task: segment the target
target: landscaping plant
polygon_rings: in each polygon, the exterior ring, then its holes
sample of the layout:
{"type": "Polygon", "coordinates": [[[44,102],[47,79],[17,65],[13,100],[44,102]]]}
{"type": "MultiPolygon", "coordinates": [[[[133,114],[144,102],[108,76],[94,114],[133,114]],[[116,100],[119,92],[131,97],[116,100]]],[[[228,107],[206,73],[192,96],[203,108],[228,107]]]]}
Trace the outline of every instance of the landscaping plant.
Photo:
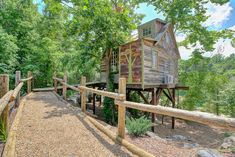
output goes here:
{"type": "Polygon", "coordinates": [[[152,125],[151,121],[144,116],[139,117],[141,118],[131,118],[133,117],[129,118],[127,116],[126,123],[126,127],[128,131],[129,134],[135,136],[141,136],[145,134],[150,128],[152,125]]]}

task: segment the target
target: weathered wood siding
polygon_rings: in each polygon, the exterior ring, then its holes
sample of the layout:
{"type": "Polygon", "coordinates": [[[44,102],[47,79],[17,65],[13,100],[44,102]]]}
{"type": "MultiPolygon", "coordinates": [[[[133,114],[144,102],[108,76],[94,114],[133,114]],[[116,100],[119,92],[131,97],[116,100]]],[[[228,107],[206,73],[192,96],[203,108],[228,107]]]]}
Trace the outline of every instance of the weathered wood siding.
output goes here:
{"type": "Polygon", "coordinates": [[[152,42],[144,40],[144,47],[143,45],[144,53],[144,84],[163,84],[164,78],[164,63],[166,56],[163,55],[165,54],[154,46],[154,42],[152,42]],[[152,50],[153,48],[156,52],[157,50],[157,68],[153,68],[152,65],[152,50]]]}
{"type": "Polygon", "coordinates": [[[120,46],[119,57],[119,77],[123,77],[127,79],[127,83],[130,84],[140,84],[142,83],[142,79],[141,58],[142,47],[141,46],[141,40],[137,40],[132,42],[131,42],[124,45],[120,46]],[[130,57],[130,51],[131,53],[131,60],[130,57]],[[129,74],[130,72],[131,70],[131,75],[129,74]],[[127,78],[131,76],[131,80],[130,78],[127,78]],[[131,64],[132,64],[132,66],[128,65],[131,64]],[[131,69],[128,68],[132,67],[131,68],[131,69]]]}
{"type": "Polygon", "coordinates": [[[172,36],[171,36],[170,32],[167,31],[160,41],[156,46],[154,44],[156,43],[144,40],[144,47],[143,45],[144,51],[144,83],[145,85],[154,84],[161,84],[165,83],[164,79],[166,75],[172,75],[173,77],[173,83],[178,83],[178,57],[176,52],[176,48],[177,48],[172,40],[172,36]],[[155,50],[157,53],[157,68],[153,68],[152,65],[152,50],[155,50]]]}

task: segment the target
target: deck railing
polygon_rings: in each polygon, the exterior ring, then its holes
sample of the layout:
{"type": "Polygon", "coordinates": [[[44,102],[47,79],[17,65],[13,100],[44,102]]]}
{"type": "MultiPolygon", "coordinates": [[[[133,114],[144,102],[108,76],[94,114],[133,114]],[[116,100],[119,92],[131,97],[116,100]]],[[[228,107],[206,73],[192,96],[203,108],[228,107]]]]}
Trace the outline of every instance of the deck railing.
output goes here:
{"type": "Polygon", "coordinates": [[[9,75],[5,74],[1,74],[0,77],[0,114],[2,117],[2,122],[5,126],[7,134],[8,134],[9,128],[9,116],[10,116],[9,112],[12,107],[18,107],[20,103],[20,92],[25,82],[27,82],[27,93],[30,93],[32,88],[32,81],[33,77],[31,72],[28,72],[28,78],[24,79],[21,79],[21,73],[20,71],[16,71],[15,78],[15,86],[14,90],[10,90],[9,92],[9,75]],[[12,105],[9,104],[12,102],[14,101],[16,102],[12,105]]]}
{"type": "Polygon", "coordinates": [[[95,89],[86,87],[86,78],[82,76],[80,84],[77,88],[68,84],[67,73],[65,73],[63,79],[58,78],[55,76],[53,77],[54,83],[54,89],[57,93],[57,87],[60,82],[63,86],[63,98],[66,99],[67,89],[68,88],[81,93],[81,106],[82,112],[86,112],[86,93],[89,92],[95,94],[100,95],[111,98],[115,100],[115,104],[118,105],[118,130],[117,135],[122,138],[125,138],[125,118],[126,108],[131,108],[152,113],[156,113],[158,114],[165,115],[192,121],[212,126],[214,126],[226,129],[233,131],[235,131],[235,119],[233,118],[228,118],[219,116],[215,116],[215,115],[203,112],[194,111],[190,111],[179,109],[167,107],[160,106],[146,105],[148,104],[129,102],[131,101],[126,101],[126,79],[124,78],[120,78],[119,81],[119,86],[118,93],[109,92],[95,89]]]}

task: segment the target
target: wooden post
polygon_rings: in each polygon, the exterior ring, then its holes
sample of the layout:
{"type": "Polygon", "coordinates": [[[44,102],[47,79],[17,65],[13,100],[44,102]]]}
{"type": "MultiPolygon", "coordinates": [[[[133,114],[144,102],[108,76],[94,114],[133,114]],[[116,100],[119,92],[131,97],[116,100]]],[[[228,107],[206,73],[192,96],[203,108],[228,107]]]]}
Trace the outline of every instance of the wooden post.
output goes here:
{"type": "MultiPolygon", "coordinates": [[[[81,92],[81,104],[82,112],[86,112],[86,91],[84,90],[82,91],[81,92]]],[[[81,85],[82,86],[86,86],[86,77],[82,77],[81,80],[80,86],[81,85]]]]}
{"type": "MultiPolygon", "coordinates": [[[[16,86],[20,83],[21,77],[21,72],[20,71],[16,71],[15,78],[15,87],[18,87],[16,86]]],[[[18,107],[20,103],[20,91],[16,99],[16,107],[18,107]]]]}
{"type": "MultiPolygon", "coordinates": [[[[29,94],[32,90],[32,79],[31,79],[27,81],[27,93],[29,94]]],[[[28,71],[27,77],[30,78],[28,77],[32,77],[32,72],[30,71],[28,71]]]]}
{"type": "MultiPolygon", "coordinates": [[[[0,98],[4,96],[9,90],[9,75],[3,74],[1,75],[0,76],[0,98]]],[[[5,108],[1,117],[2,119],[2,121],[6,129],[7,134],[8,133],[9,127],[9,122],[8,118],[9,114],[9,107],[8,104],[5,108]]]]}
{"type": "MultiPolygon", "coordinates": [[[[118,105],[118,136],[122,138],[125,138],[125,119],[126,107],[122,105],[118,105]]],[[[119,94],[122,94],[126,96],[126,79],[124,78],[120,78],[119,81],[119,94]]],[[[127,99],[125,98],[121,101],[125,101],[127,99]]]]}
{"type": "Polygon", "coordinates": [[[1,74],[0,77],[0,98],[4,96],[9,90],[9,75],[5,74],[1,74]]]}
{"type": "MultiPolygon", "coordinates": [[[[175,88],[173,88],[172,91],[172,107],[175,108],[175,88]]],[[[175,127],[175,117],[172,117],[172,129],[176,128],[175,127]]]]}
{"type": "MultiPolygon", "coordinates": [[[[67,97],[67,86],[63,84],[63,97],[66,101],[67,97]]],[[[67,72],[64,73],[63,82],[66,83],[67,83],[67,72]]]]}
{"type": "MultiPolygon", "coordinates": [[[[54,90],[57,94],[57,84],[58,84],[56,79],[54,79],[54,90]]],[[[56,78],[56,73],[54,73],[54,78],[56,78]]]]}
{"type": "MultiPolygon", "coordinates": [[[[156,103],[156,88],[154,88],[152,92],[152,105],[154,105],[155,107],[156,103]]],[[[152,113],[152,123],[155,123],[156,115],[155,113],[152,113]]],[[[154,127],[153,125],[151,129],[152,131],[153,133],[154,131],[154,127]]]]}
{"type": "Polygon", "coordinates": [[[93,114],[95,114],[96,106],[96,94],[94,92],[93,97],[93,114]]]}

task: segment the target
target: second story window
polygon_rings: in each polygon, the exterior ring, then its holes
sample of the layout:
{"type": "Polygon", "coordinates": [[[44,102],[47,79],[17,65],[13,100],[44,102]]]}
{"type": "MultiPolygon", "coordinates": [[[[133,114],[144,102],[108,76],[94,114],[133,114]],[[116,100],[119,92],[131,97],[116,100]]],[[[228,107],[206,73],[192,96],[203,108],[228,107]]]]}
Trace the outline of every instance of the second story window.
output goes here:
{"type": "Polygon", "coordinates": [[[143,36],[147,36],[151,34],[151,27],[145,27],[147,28],[143,28],[143,36]]]}
{"type": "Polygon", "coordinates": [[[157,51],[156,51],[152,49],[152,67],[153,69],[157,69],[158,61],[158,56],[157,51]]]}
{"type": "Polygon", "coordinates": [[[112,71],[114,72],[118,71],[118,55],[117,51],[113,51],[112,53],[111,66],[112,71]]]}

